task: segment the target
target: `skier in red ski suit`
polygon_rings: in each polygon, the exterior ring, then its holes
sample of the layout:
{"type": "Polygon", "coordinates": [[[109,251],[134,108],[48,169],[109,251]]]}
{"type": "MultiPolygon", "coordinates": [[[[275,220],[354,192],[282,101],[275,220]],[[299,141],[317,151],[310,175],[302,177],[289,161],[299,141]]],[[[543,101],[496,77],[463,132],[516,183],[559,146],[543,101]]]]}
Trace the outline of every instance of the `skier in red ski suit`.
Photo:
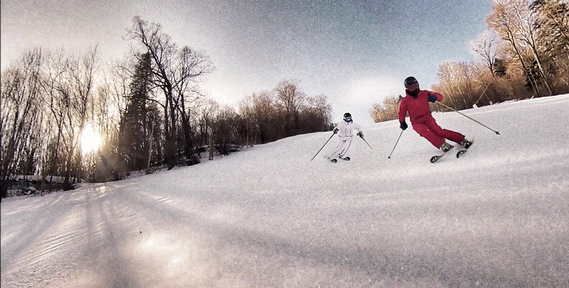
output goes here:
{"type": "Polygon", "coordinates": [[[404,84],[406,88],[406,96],[401,100],[398,115],[400,123],[400,127],[403,131],[408,128],[405,118],[408,113],[414,130],[421,136],[427,139],[433,145],[444,152],[446,152],[455,147],[444,140],[447,139],[457,143],[466,148],[467,148],[473,143],[466,139],[464,135],[454,131],[441,128],[436,122],[431,113],[429,102],[442,101],[443,96],[439,93],[426,90],[420,90],[418,81],[412,76],[405,79],[404,84]]]}

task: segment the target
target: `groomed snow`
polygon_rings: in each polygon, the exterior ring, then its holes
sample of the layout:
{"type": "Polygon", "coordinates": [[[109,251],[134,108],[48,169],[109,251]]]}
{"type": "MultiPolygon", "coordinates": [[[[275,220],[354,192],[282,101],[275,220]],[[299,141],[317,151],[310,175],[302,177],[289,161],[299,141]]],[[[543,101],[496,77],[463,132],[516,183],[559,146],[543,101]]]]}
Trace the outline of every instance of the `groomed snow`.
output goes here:
{"type": "MultiPolygon", "coordinates": [[[[569,94],[500,104],[461,112],[499,131],[499,135],[454,112],[433,113],[441,127],[459,131],[476,140],[474,146],[460,160],[450,155],[433,165],[428,159],[438,151],[410,129],[404,132],[391,158],[387,158],[400,133],[397,121],[390,121],[363,128],[372,149],[356,138],[349,154],[353,161],[333,164],[321,157],[337,143],[335,137],[311,163],[311,158],[332,133],[326,132],[301,135],[254,147],[218,160],[111,183],[85,184],[80,189],[37,197],[28,196],[4,199],[1,205],[1,287],[10,287],[569,287],[569,94]]],[[[356,122],[367,115],[353,115],[356,122]]]]}

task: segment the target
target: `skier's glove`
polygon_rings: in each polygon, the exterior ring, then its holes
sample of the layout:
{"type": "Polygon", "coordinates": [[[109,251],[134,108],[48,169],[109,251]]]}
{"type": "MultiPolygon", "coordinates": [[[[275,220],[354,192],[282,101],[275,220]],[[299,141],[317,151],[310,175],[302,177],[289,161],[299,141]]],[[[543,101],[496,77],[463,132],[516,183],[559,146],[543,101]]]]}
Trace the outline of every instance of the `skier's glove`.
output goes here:
{"type": "Polygon", "coordinates": [[[428,101],[433,103],[437,101],[437,96],[434,94],[429,94],[428,97],[428,101]]]}
{"type": "Polygon", "coordinates": [[[333,133],[333,134],[337,134],[339,131],[339,129],[338,128],[334,128],[333,133]]]}
{"type": "Polygon", "coordinates": [[[357,137],[358,136],[361,138],[365,137],[363,135],[363,131],[362,133],[361,131],[357,133],[357,137]]]}
{"type": "Polygon", "coordinates": [[[402,130],[406,130],[408,127],[407,123],[404,121],[402,122],[400,122],[400,127],[402,130]]]}

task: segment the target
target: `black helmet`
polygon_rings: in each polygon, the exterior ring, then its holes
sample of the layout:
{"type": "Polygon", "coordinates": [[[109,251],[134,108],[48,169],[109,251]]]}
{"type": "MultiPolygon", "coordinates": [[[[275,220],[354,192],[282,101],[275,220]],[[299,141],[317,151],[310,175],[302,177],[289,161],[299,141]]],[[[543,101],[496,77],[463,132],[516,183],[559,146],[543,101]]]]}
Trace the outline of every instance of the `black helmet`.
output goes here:
{"type": "Polygon", "coordinates": [[[404,81],[404,85],[406,88],[416,83],[418,83],[418,82],[416,78],[412,76],[407,77],[404,81]]]}
{"type": "Polygon", "coordinates": [[[350,113],[345,113],[343,116],[343,120],[347,122],[351,122],[352,121],[352,117],[350,113]]]}

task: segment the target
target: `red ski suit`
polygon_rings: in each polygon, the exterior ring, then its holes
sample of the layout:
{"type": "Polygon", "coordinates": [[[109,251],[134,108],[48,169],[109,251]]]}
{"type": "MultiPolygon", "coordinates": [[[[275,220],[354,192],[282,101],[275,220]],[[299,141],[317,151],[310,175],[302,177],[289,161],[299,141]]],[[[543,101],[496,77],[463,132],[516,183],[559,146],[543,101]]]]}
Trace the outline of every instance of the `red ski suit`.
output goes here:
{"type": "Polygon", "coordinates": [[[414,130],[421,136],[425,138],[433,145],[437,148],[440,148],[445,141],[445,139],[448,139],[459,144],[465,137],[465,136],[457,132],[441,128],[436,122],[431,113],[428,100],[428,94],[435,94],[438,102],[442,101],[443,96],[439,93],[426,90],[420,90],[417,97],[413,97],[408,94],[401,101],[399,109],[399,121],[404,123],[407,112],[408,113],[414,130]]]}

